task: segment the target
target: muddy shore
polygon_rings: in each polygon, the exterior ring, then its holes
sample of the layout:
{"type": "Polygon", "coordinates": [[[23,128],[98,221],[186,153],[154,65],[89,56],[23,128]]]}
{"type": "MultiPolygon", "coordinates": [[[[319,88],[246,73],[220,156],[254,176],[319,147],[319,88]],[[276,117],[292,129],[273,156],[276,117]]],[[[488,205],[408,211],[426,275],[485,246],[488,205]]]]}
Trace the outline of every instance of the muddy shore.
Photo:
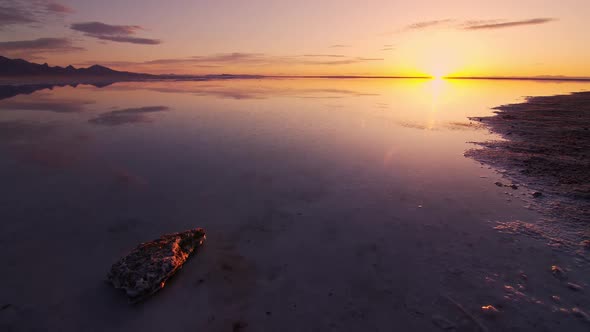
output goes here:
{"type": "Polygon", "coordinates": [[[587,228],[590,221],[590,92],[578,92],[565,95],[530,97],[523,103],[505,105],[497,107],[494,116],[470,118],[486,125],[493,132],[500,134],[504,139],[479,143],[478,148],[467,151],[466,155],[500,170],[509,182],[528,187],[533,204],[553,221],[557,220],[561,221],[559,233],[567,238],[565,245],[572,245],[581,255],[586,256],[590,247],[590,233],[587,228]]]}

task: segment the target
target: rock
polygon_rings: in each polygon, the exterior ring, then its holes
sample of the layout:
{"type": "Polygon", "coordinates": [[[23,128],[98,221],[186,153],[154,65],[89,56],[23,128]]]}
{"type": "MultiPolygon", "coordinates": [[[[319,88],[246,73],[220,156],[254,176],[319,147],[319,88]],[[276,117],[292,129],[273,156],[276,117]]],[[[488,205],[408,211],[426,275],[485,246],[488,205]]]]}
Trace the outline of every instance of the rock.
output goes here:
{"type": "Polygon", "coordinates": [[[517,190],[518,188],[519,187],[515,184],[512,184],[508,186],[514,190],[517,190]]]}
{"type": "Polygon", "coordinates": [[[540,192],[534,192],[532,195],[533,197],[538,198],[543,196],[544,195],[540,192]]]}
{"type": "Polygon", "coordinates": [[[561,302],[561,298],[559,296],[555,295],[551,296],[552,301],[556,302],[554,303],[559,303],[561,302]]]}
{"type": "Polygon", "coordinates": [[[503,187],[505,185],[503,183],[499,182],[495,182],[495,185],[499,187],[503,187]]]}
{"type": "Polygon", "coordinates": [[[183,265],[190,256],[206,239],[204,229],[197,228],[183,232],[165,235],[158,239],[140,244],[130,253],[112,265],[111,269],[107,276],[107,280],[112,283],[115,288],[124,290],[131,302],[135,303],[142,300],[163,288],[167,280],[175,274],[183,265]]]}
{"type": "Polygon", "coordinates": [[[564,280],[567,278],[566,274],[563,270],[563,269],[556,265],[553,265],[551,268],[551,272],[553,275],[555,277],[560,280],[564,280]]]}
{"type": "Polygon", "coordinates": [[[577,284],[570,282],[569,282],[566,284],[569,289],[575,291],[579,292],[583,290],[583,287],[577,284]]]}
{"type": "Polygon", "coordinates": [[[450,330],[455,329],[455,324],[454,324],[442,316],[437,314],[436,314],[432,316],[432,323],[441,329],[446,330],[450,330]]]}
{"type": "Polygon", "coordinates": [[[487,306],[482,306],[482,313],[488,317],[493,318],[497,316],[500,313],[498,309],[497,309],[492,305],[485,305],[487,306]]]}

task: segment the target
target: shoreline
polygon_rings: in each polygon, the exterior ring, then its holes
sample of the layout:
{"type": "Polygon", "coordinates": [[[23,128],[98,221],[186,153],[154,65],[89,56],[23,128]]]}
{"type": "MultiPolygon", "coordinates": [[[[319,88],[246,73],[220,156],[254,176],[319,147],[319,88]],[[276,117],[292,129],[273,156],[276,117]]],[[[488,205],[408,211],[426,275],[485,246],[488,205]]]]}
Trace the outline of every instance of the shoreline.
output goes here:
{"type": "Polygon", "coordinates": [[[590,243],[590,233],[586,231],[590,218],[590,153],[590,92],[576,92],[566,95],[529,97],[522,103],[503,105],[496,108],[495,116],[470,118],[487,126],[489,130],[500,135],[502,140],[475,142],[480,147],[466,151],[466,156],[500,170],[504,177],[518,185],[524,185],[532,189],[532,204],[546,216],[552,219],[559,220],[566,229],[553,225],[552,232],[560,232],[571,240],[575,251],[586,259],[590,243]]]}

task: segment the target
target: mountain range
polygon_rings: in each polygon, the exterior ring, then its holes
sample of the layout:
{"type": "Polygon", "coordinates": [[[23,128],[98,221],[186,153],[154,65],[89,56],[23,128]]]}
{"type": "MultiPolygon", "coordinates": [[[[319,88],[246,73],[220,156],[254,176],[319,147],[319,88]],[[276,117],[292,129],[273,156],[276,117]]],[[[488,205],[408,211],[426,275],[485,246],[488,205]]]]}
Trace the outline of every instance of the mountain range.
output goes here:
{"type": "Polygon", "coordinates": [[[127,78],[145,78],[156,77],[155,75],[118,71],[99,65],[95,65],[85,68],[76,68],[71,65],[66,67],[54,66],[50,66],[46,63],[42,64],[33,63],[22,59],[12,59],[0,56],[0,77],[26,77],[35,76],[33,77],[44,76],[73,77],[98,77],[127,78]]]}

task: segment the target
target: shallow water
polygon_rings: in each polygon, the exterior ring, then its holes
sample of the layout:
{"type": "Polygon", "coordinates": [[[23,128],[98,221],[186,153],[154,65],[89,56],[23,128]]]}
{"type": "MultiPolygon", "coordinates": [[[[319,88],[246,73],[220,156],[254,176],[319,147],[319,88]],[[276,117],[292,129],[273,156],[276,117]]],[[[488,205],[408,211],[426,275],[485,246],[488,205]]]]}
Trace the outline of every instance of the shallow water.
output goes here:
{"type": "MultiPolygon", "coordinates": [[[[0,190],[0,241],[10,277],[1,283],[12,290],[0,296],[0,300],[17,307],[6,325],[34,318],[43,326],[60,326],[68,319],[54,316],[73,311],[81,318],[66,325],[74,329],[89,328],[86,324],[111,316],[97,330],[121,324],[130,328],[143,325],[137,321],[148,317],[147,312],[130,320],[108,312],[118,297],[101,299],[104,290],[97,285],[112,262],[135,245],[164,233],[204,226],[210,233],[211,261],[230,260],[245,284],[231,284],[228,303],[206,302],[236,320],[231,313],[252,310],[227,308],[237,303],[264,304],[266,308],[281,307],[269,294],[252,291],[263,276],[266,288],[304,302],[318,295],[299,290],[291,282],[313,277],[318,292],[327,286],[356,293],[351,284],[366,282],[353,276],[336,282],[324,265],[341,275],[350,275],[349,264],[334,258],[354,248],[349,257],[359,259],[358,270],[370,260],[391,260],[389,267],[374,276],[386,275],[392,265],[415,266],[413,273],[395,282],[401,285],[456,265],[471,271],[484,271],[488,263],[479,259],[495,253],[496,247],[470,249],[480,241],[501,245],[482,233],[497,221],[534,220],[539,216],[524,207],[521,195],[493,185],[500,175],[463,155],[471,142],[497,138],[466,118],[491,114],[493,106],[522,101],[524,96],[547,95],[587,90],[590,84],[571,82],[406,80],[255,79],[218,81],[118,83],[99,88],[87,85],[38,90],[0,100],[0,172],[3,185],[0,190]],[[464,241],[467,247],[439,249],[454,242],[464,241]],[[317,259],[312,273],[300,264],[317,259]],[[262,248],[242,247],[252,241],[262,248]],[[441,270],[419,270],[438,265],[441,270]]],[[[311,310],[292,317],[296,328],[308,328],[314,314],[311,310]]],[[[408,318],[404,326],[419,328],[421,323],[408,318]]],[[[372,320],[376,324],[387,319],[379,315],[372,320]]],[[[412,283],[417,290],[425,286],[416,280],[412,283]]],[[[392,281],[368,280],[372,284],[392,281]]],[[[350,326],[366,327],[357,321],[350,326]]],[[[446,290],[464,287],[449,285],[446,290]]],[[[203,272],[193,269],[183,274],[203,272]]]]}

